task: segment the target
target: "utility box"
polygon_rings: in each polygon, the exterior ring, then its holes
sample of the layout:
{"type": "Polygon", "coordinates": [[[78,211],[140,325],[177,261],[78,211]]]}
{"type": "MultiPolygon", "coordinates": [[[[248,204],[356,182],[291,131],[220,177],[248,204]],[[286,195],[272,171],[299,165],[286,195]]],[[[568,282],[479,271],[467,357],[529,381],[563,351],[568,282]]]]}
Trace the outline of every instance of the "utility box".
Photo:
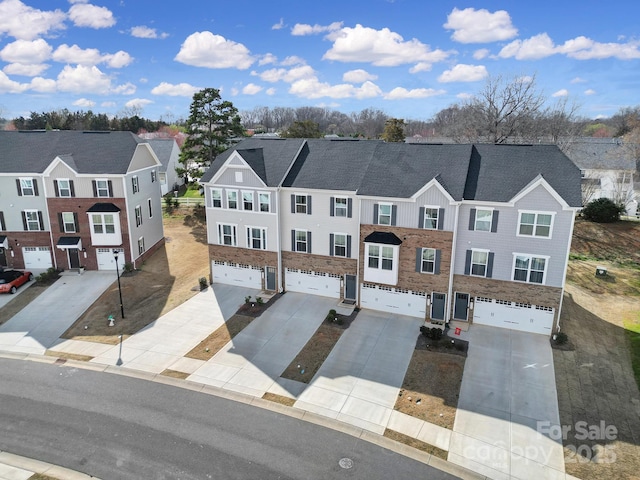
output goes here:
{"type": "Polygon", "coordinates": [[[596,269],[595,276],[598,277],[606,277],[607,275],[607,268],[603,266],[597,266],[596,269]]]}

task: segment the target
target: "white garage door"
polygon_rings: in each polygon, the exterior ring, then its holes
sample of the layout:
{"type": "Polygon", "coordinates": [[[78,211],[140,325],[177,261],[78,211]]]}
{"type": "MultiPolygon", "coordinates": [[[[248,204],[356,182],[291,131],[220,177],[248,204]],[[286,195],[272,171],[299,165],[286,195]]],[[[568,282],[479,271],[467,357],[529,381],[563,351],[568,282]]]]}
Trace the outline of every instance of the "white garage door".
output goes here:
{"type": "Polygon", "coordinates": [[[340,276],[338,275],[287,268],[285,275],[285,287],[288,291],[312,294],[334,298],[340,298],[340,276]]]}
{"type": "Polygon", "coordinates": [[[378,286],[367,284],[363,284],[361,289],[360,302],[362,307],[385,312],[422,318],[426,318],[426,295],[423,293],[378,286]]]}
{"type": "Polygon", "coordinates": [[[212,261],[213,282],[218,283],[241,286],[251,288],[262,289],[262,268],[248,265],[226,262],[212,261]]]}
{"type": "Polygon", "coordinates": [[[46,269],[52,267],[52,259],[50,249],[50,247],[23,247],[23,256],[25,264],[25,269],[46,269]]]}
{"type": "Polygon", "coordinates": [[[474,306],[473,321],[474,323],[511,329],[538,334],[550,335],[552,330],[555,309],[547,307],[543,307],[512,302],[508,302],[480,297],[476,297],[474,306]]]}
{"type": "MultiPolygon", "coordinates": [[[[99,270],[116,270],[116,265],[113,253],[115,249],[111,248],[97,248],[96,252],[98,267],[99,270]]],[[[121,270],[124,268],[125,260],[124,253],[124,249],[117,249],[119,252],[118,265],[121,270]]]]}

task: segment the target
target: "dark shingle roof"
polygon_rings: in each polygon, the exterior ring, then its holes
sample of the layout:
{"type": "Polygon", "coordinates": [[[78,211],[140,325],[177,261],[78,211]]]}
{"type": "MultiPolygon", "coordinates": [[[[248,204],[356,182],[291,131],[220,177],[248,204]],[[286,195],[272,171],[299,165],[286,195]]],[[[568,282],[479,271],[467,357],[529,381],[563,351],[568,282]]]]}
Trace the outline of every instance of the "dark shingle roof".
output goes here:
{"type": "Polygon", "coordinates": [[[633,148],[626,144],[621,139],[613,138],[589,138],[581,138],[568,143],[565,147],[564,150],[568,157],[581,169],[598,169],[621,170],[635,170],[635,160],[632,154],[633,148]]]}
{"type": "Polygon", "coordinates": [[[160,171],[166,172],[173,149],[175,140],[172,138],[170,139],[151,139],[147,140],[158,159],[161,163],[160,171]]]}
{"type": "Polygon", "coordinates": [[[6,173],[42,173],[56,157],[60,156],[79,173],[100,174],[122,174],[126,173],[138,143],[146,142],[130,132],[94,132],[72,131],[0,131],[0,171],[6,173]]]}

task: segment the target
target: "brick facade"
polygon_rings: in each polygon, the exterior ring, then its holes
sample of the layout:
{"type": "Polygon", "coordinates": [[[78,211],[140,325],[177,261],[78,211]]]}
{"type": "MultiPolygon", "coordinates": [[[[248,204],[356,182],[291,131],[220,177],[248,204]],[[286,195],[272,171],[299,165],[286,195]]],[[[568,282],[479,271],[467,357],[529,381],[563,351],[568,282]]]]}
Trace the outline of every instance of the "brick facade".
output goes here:
{"type": "Polygon", "coordinates": [[[51,247],[50,233],[47,231],[32,231],[4,232],[3,230],[2,234],[7,236],[9,249],[6,250],[7,269],[25,269],[22,247],[51,247]]]}
{"type": "Polygon", "coordinates": [[[162,237],[156,244],[147,249],[146,251],[133,262],[135,269],[140,268],[146,260],[154,254],[154,253],[165,245],[165,237],[162,237]]]}
{"type": "MultiPolygon", "coordinates": [[[[278,276],[277,268],[278,264],[277,252],[262,250],[248,249],[244,248],[210,244],[208,245],[209,257],[209,262],[218,261],[256,266],[263,268],[267,266],[272,267],[276,269],[276,275],[278,276]]],[[[262,279],[262,288],[266,290],[265,278],[262,279]]],[[[210,274],[210,282],[213,277],[212,271],[210,274]]]]}

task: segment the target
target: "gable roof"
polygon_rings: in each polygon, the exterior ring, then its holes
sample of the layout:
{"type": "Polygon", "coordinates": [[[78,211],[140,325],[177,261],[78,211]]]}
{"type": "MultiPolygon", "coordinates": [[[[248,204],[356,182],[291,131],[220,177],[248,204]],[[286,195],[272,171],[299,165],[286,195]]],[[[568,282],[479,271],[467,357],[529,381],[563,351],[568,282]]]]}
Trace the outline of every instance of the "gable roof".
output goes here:
{"type": "Polygon", "coordinates": [[[177,145],[173,138],[165,139],[167,138],[156,138],[147,140],[158,159],[161,163],[160,172],[166,172],[175,145],[177,145]]]}
{"type": "Polygon", "coordinates": [[[636,167],[630,146],[624,143],[622,139],[614,138],[596,138],[586,137],[569,142],[564,149],[567,156],[581,169],[629,170],[635,170],[636,167]]]}
{"type": "Polygon", "coordinates": [[[138,144],[147,142],[130,132],[38,131],[0,131],[0,173],[42,173],[57,156],[80,174],[126,174],[138,144]]]}

